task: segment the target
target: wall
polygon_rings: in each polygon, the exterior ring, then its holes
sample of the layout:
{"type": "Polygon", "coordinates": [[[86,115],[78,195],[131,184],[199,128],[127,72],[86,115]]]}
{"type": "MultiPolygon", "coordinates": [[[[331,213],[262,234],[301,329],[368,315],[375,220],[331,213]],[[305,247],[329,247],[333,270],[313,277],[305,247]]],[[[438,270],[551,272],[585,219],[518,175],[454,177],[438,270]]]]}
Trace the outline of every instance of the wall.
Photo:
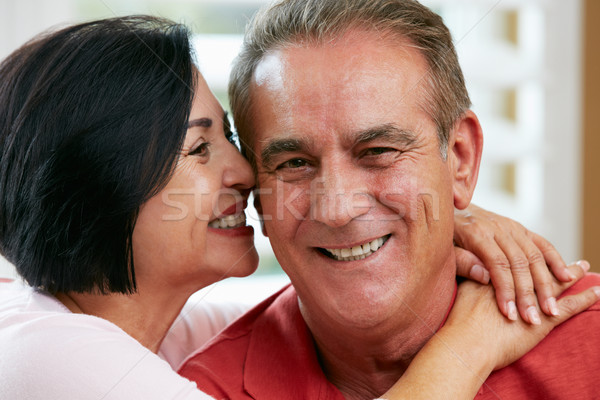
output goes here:
{"type": "Polygon", "coordinates": [[[584,171],[583,181],[584,185],[583,218],[583,256],[591,262],[593,271],[600,272],[600,23],[600,0],[586,0],[584,16],[585,20],[584,61],[584,130],[583,149],[584,171]]]}

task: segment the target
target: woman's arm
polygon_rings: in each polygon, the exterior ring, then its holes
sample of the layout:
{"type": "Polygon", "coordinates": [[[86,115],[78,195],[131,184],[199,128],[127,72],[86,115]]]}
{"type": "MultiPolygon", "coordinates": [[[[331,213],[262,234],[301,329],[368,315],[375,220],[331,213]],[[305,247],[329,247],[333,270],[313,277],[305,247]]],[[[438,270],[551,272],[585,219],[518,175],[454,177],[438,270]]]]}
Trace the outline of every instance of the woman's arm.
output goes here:
{"type": "Polygon", "coordinates": [[[455,227],[454,240],[456,244],[457,274],[485,284],[490,280],[495,288],[498,306],[502,313],[513,321],[517,319],[517,311],[525,321],[532,323],[540,322],[537,303],[546,315],[553,315],[557,312],[556,299],[552,294],[552,283],[555,277],[562,282],[568,282],[574,278],[556,249],[546,240],[540,236],[529,231],[517,222],[480,208],[471,204],[467,209],[455,211],[455,227]]]}
{"type": "Polygon", "coordinates": [[[201,294],[195,294],[190,297],[178,316],[169,329],[159,349],[159,355],[169,363],[173,369],[177,370],[183,361],[191,354],[195,352],[219,332],[236,319],[250,309],[253,305],[234,303],[212,303],[205,300],[201,294]]]}
{"type": "MultiPolygon", "coordinates": [[[[505,319],[497,312],[492,287],[466,282],[460,285],[456,302],[446,323],[417,355],[403,376],[382,398],[390,400],[411,399],[411,400],[449,398],[456,399],[473,399],[481,386],[491,372],[514,362],[530,350],[556,326],[586,309],[600,299],[600,288],[596,287],[588,289],[578,294],[562,298],[557,303],[559,310],[559,316],[541,316],[541,324],[532,326],[521,320],[512,322],[505,319]]],[[[584,271],[574,263],[569,269],[577,277],[567,284],[553,284],[553,295],[557,295],[582,277],[584,271]]]]}

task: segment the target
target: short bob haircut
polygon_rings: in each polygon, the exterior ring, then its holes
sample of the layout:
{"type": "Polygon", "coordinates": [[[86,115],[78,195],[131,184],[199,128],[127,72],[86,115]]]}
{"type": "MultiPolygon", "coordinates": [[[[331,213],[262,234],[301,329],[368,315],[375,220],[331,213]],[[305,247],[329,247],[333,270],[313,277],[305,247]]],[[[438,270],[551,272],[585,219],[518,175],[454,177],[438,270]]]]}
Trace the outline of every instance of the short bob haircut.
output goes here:
{"type": "Polygon", "coordinates": [[[17,50],[0,64],[0,251],[31,286],[52,292],[134,293],[136,288],[132,248],[132,236],[140,206],[162,188],[171,176],[185,136],[192,102],[195,72],[188,29],[170,21],[147,16],[132,16],[88,22],[41,35],[17,50]]]}

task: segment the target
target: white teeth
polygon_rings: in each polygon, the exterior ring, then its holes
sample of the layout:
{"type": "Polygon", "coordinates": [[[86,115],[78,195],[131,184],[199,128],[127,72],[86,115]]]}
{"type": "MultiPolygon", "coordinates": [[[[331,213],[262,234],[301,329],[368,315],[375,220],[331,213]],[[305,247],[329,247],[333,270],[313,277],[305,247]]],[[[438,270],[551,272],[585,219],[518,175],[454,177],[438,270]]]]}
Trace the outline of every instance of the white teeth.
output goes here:
{"type": "Polygon", "coordinates": [[[244,213],[237,215],[230,215],[213,221],[209,223],[209,226],[213,228],[226,229],[231,228],[235,228],[246,225],[246,217],[244,213]]]}
{"type": "Polygon", "coordinates": [[[374,239],[373,241],[366,243],[361,246],[355,246],[351,248],[337,249],[324,249],[328,252],[338,261],[350,261],[361,260],[369,256],[381,248],[389,236],[374,239]]]}

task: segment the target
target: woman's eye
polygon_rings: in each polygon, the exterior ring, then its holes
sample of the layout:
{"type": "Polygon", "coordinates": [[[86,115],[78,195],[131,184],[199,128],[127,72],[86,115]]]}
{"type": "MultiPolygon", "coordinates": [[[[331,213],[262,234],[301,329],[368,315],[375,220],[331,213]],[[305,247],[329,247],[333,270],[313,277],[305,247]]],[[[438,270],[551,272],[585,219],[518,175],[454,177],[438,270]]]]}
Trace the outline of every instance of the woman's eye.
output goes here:
{"type": "Polygon", "coordinates": [[[286,168],[293,169],[301,168],[307,165],[308,163],[306,160],[298,158],[294,159],[292,159],[285,162],[278,166],[278,169],[286,168]]]}
{"type": "Polygon", "coordinates": [[[206,142],[202,143],[194,149],[189,152],[188,155],[193,156],[199,156],[203,157],[208,155],[209,153],[210,143],[206,142]]]}

